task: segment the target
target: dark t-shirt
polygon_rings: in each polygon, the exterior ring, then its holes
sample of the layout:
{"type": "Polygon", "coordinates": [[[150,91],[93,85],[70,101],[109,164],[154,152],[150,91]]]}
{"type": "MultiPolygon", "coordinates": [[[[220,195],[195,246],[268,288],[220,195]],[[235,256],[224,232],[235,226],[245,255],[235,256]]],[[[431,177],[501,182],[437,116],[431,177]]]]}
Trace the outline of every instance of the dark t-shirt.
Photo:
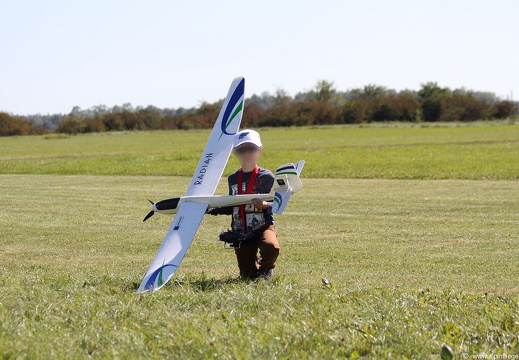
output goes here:
{"type": "MultiPolygon", "coordinates": [[[[252,194],[267,194],[271,191],[274,181],[274,177],[273,173],[266,169],[260,167],[254,184],[252,190],[252,194]]],[[[274,221],[271,210],[271,206],[264,210],[256,209],[251,205],[246,205],[246,213],[251,215],[255,214],[259,215],[261,224],[260,228],[253,230],[260,230],[274,224],[274,221]]],[[[231,225],[233,229],[235,229],[240,226],[237,222],[235,216],[238,212],[238,207],[228,207],[224,208],[213,209],[210,213],[219,214],[233,215],[233,219],[231,225]]],[[[238,195],[238,174],[240,170],[237,171],[228,176],[229,195],[238,195]]],[[[245,191],[252,172],[243,173],[242,182],[242,194],[245,194],[245,191]]]]}

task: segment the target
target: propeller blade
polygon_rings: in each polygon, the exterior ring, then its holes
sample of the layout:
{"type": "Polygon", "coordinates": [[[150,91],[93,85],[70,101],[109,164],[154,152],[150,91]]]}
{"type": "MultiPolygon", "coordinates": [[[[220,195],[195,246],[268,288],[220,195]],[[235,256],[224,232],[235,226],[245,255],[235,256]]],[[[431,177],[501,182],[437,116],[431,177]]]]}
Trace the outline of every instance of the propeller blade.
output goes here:
{"type": "Polygon", "coordinates": [[[149,202],[153,205],[154,205],[154,201],[153,203],[152,201],[148,199],[149,202]]]}
{"type": "Polygon", "coordinates": [[[150,211],[143,220],[144,223],[147,219],[148,219],[154,215],[154,211],[150,211]]]}

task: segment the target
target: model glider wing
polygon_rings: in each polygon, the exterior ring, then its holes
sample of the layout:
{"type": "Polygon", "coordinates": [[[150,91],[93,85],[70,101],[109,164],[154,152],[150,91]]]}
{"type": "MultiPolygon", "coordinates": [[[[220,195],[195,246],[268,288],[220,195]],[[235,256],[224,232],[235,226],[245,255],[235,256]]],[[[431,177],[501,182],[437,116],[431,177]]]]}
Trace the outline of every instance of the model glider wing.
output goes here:
{"type": "Polygon", "coordinates": [[[232,149],[233,135],[238,132],[243,112],[244,102],[244,85],[245,81],[243,77],[239,77],[234,80],[215,124],[208,140],[202,156],[193,177],[185,196],[194,196],[213,195],[220,180],[232,149]]]}
{"type": "Polygon", "coordinates": [[[150,266],[146,275],[137,292],[152,291],[157,290],[161,287],[172,277],[185,255],[194,237],[207,209],[207,204],[191,202],[189,202],[182,205],[177,213],[163,242],[150,266]]]}
{"type": "MultiPolygon", "coordinates": [[[[213,195],[225,168],[232,148],[233,137],[238,131],[243,113],[244,101],[244,85],[245,81],[243,77],[237,77],[232,83],[230,89],[214,126],[211,132],[202,156],[187,191],[185,196],[208,196],[213,195]]],[[[207,204],[190,202],[186,202],[181,205],[163,242],[150,266],[144,279],[138,290],[140,292],[158,289],[169,280],[178,267],[189,247],[207,209],[207,204]]]]}

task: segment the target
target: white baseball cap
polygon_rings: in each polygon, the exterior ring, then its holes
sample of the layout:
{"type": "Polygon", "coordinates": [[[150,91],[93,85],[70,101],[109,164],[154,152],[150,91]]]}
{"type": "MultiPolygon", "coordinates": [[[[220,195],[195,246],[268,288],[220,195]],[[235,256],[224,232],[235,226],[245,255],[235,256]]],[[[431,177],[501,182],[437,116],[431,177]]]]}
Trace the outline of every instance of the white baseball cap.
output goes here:
{"type": "Polygon", "coordinates": [[[233,140],[233,147],[236,148],[243,144],[248,143],[250,143],[258,147],[262,147],[262,144],[260,136],[258,132],[254,130],[249,129],[245,129],[235,134],[233,140]]]}

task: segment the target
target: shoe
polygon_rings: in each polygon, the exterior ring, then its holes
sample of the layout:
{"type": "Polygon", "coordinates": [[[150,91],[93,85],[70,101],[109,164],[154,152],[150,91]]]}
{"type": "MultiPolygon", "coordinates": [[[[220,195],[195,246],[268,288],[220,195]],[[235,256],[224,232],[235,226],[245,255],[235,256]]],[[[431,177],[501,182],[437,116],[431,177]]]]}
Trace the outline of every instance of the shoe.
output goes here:
{"type": "Polygon", "coordinates": [[[268,280],[272,279],[274,273],[274,269],[269,269],[269,270],[261,268],[258,271],[258,273],[257,278],[260,279],[268,280]]]}

